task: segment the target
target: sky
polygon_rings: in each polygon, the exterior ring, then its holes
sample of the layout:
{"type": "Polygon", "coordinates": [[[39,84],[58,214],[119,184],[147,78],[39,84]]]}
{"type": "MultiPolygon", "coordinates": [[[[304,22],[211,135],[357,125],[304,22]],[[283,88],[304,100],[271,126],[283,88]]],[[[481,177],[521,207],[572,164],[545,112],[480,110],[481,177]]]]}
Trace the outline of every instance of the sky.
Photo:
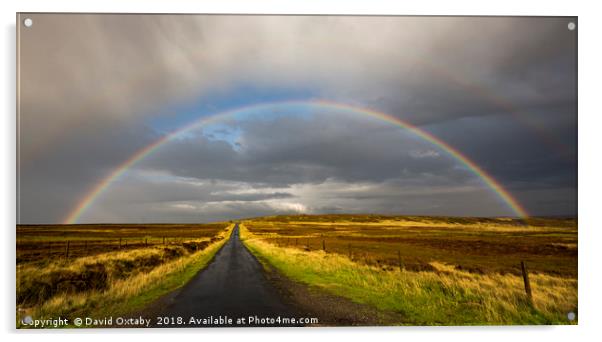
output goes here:
{"type": "Polygon", "coordinates": [[[574,18],[524,17],[412,17],[32,14],[33,27],[19,27],[18,200],[18,224],[63,223],[71,216],[78,223],[111,222],[207,222],[277,214],[370,213],[401,215],[517,216],[516,211],[482,178],[448,150],[411,130],[357,110],[341,110],[322,102],[372,110],[412,125],[462,154],[495,181],[531,216],[577,216],[577,146],[576,31],[566,28],[574,18]],[[96,197],[89,195],[133,156],[167,136],[171,137],[108,181],[96,197]],[[189,125],[211,118],[206,124],[189,125]]]}

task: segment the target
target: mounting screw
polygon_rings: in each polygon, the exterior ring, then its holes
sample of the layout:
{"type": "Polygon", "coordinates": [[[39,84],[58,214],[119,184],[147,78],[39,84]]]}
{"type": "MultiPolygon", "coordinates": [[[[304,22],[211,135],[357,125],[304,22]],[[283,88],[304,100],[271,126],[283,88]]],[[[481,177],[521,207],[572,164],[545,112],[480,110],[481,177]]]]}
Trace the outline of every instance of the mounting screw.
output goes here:
{"type": "Polygon", "coordinates": [[[568,25],[568,29],[571,31],[575,30],[576,26],[577,25],[573,22],[569,22],[568,25]]]}

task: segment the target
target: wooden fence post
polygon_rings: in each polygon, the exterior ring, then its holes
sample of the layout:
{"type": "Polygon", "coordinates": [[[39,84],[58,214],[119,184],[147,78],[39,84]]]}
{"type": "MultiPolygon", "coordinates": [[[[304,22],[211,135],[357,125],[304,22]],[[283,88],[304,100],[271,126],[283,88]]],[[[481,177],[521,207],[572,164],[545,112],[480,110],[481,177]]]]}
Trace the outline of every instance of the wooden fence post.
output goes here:
{"type": "Polygon", "coordinates": [[[87,255],[88,253],[88,242],[87,240],[83,243],[85,244],[84,249],[84,254],[87,255]]]}
{"type": "Polygon", "coordinates": [[[70,258],[69,257],[70,241],[67,241],[66,248],[66,259],[70,258]]]}
{"type": "Polygon", "coordinates": [[[147,240],[149,239],[145,238],[145,247],[148,246],[148,241],[147,240]]]}
{"type": "Polygon", "coordinates": [[[165,245],[165,237],[163,237],[163,245],[165,245]]]}
{"type": "Polygon", "coordinates": [[[532,292],[529,278],[527,269],[525,264],[524,261],[521,261],[521,267],[525,290],[529,304],[533,304],[532,296],[532,292]]]}
{"type": "Polygon", "coordinates": [[[122,245],[122,238],[119,238],[119,249],[121,249],[122,245]]]}
{"type": "Polygon", "coordinates": [[[325,241],[323,238],[322,240],[322,248],[325,253],[326,251],[325,241]]]}
{"type": "Polygon", "coordinates": [[[403,268],[403,262],[402,262],[400,250],[397,251],[398,257],[398,261],[400,272],[403,268]]]}

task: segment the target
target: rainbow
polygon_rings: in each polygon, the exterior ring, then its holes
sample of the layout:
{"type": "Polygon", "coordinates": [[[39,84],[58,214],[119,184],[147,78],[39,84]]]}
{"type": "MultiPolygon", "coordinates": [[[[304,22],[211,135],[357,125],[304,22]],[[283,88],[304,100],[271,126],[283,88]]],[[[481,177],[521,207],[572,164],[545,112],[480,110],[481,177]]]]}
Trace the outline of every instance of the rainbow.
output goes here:
{"type": "Polygon", "coordinates": [[[464,78],[459,77],[449,70],[424,61],[415,61],[424,66],[441,78],[480,98],[484,99],[498,108],[510,114],[514,120],[528,128],[538,137],[540,141],[550,147],[551,151],[566,160],[572,160],[571,157],[575,154],[568,147],[557,139],[549,132],[536,124],[528,120],[528,115],[517,108],[509,101],[501,96],[490,90],[486,86],[473,83],[464,78]]]}
{"type": "Polygon", "coordinates": [[[322,100],[311,100],[307,101],[292,101],[274,102],[251,105],[222,112],[201,118],[175,131],[162,137],[156,141],[139,150],[117,167],[90,190],[86,194],[64,220],[64,224],[75,224],[104,192],[110,187],[112,183],[133,166],[156,151],[162,146],[185,133],[189,132],[228,116],[255,110],[270,109],[276,109],[282,107],[295,105],[302,106],[308,106],[318,109],[335,110],[347,113],[368,116],[381,120],[410,131],[444,151],[467,167],[473,173],[481,179],[516,215],[523,218],[528,217],[528,213],[520,204],[500,183],[461,152],[435,136],[411,124],[389,114],[366,108],[322,100]]]}

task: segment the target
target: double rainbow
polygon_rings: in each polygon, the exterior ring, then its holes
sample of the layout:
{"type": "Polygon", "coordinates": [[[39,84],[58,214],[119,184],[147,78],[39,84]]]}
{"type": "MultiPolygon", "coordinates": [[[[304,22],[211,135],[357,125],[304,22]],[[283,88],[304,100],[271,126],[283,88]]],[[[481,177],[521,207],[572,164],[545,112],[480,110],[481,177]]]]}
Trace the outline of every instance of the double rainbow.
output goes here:
{"type": "Polygon", "coordinates": [[[331,110],[346,113],[373,117],[410,131],[444,151],[467,167],[473,173],[477,176],[519,217],[528,217],[527,212],[513,196],[496,180],[473,161],[456,149],[440,139],[421,129],[394,116],[375,110],[322,100],[316,101],[290,101],[266,103],[242,107],[201,118],[163,137],[139,150],[116,168],[108,175],[95,185],[78,203],[65,219],[63,224],[75,224],[105,191],[110,187],[112,183],[133,166],[153,153],[166,143],[181,135],[199,128],[210,123],[215,122],[229,116],[252,111],[277,109],[289,106],[307,106],[314,109],[331,110]]]}

